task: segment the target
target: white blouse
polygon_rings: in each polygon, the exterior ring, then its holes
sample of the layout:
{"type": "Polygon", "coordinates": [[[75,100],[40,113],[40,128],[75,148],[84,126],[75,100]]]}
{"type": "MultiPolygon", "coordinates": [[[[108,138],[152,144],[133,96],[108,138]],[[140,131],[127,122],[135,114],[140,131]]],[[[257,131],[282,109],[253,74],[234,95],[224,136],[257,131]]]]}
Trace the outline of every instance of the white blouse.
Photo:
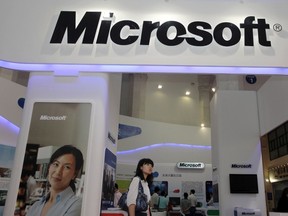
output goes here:
{"type": "MultiPolygon", "coordinates": [[[[134,204],[136,204],[136,200],[138,192],[138,186],[140,179],[139,177],[134,177],[131,182],[129,188],[129,190],[127,196],[127,205],[129,208],[129,205],[134,204]]],[[[143,180],[141,180],[141,182],[143,189],[144,192],[147,196],[147,201],[149,202],[151,197],[149,187],[147,182],[143,180]]]]}

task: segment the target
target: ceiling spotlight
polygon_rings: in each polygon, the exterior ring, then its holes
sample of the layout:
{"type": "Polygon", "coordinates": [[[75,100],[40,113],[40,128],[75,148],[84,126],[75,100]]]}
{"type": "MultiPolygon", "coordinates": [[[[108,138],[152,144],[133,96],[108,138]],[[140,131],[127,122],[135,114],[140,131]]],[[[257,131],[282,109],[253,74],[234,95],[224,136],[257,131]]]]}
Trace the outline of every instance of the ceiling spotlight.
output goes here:
{"type": "Polygon", "coordinates": [[[205,125],[203,122],[201,125],[202,128],[206,126],[205,125]]]}
{"type": "Polygon", "coordinates": [[[188,95],[186,96],[190,95],[190,91],[186,91],[185,95],[188,95]]]}
{"type": "Polygon", "coordinates": [[[162,89],[163,86],[160,84],[158,85],[158,89],[162,89]]]}
{"type": "Polygon", "coordinates": [[[214,87],[210,89],[213,91],[211,92],[215,92],[216,90],[216,88],[214,87]]]}

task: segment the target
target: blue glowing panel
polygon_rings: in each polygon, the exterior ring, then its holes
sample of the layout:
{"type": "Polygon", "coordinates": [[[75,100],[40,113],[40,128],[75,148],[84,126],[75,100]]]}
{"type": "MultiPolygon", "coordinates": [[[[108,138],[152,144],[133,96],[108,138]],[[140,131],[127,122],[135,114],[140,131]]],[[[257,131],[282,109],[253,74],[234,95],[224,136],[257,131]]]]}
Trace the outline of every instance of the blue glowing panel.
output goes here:
{"type": "Polygon", "coordinates": [[[119,124],[118,137],[119,140],[122,139],[141,134],[142,131],[141,128],[133,126],[121,124],[119,124]]]}

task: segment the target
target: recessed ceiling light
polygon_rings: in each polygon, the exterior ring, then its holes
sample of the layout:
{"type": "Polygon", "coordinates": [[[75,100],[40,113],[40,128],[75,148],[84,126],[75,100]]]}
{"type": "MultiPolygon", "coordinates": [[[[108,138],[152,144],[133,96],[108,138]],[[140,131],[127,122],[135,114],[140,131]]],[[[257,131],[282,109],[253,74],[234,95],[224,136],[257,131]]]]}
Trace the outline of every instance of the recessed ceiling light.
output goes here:
{"type": "Polygon", "coordinates": [[[162,89],[163,86],[160,84],[158,85],[158,89],[162,89]]]}
{"type": "Polygon", "coordinates": [[[215,92],[216,90],[216,88],[214,86],[211,90],[213,91],[211,92],[215,92]]]}
{"type": "Polygon", "coordinates": [[[202,122],[201,127],[205,127],[205,124],[203,123],[202,122]]]}
{"type": "Polygon", "coordinates": [[[186,91],[185,95],[190,95],[190,91],[186,91]]]}

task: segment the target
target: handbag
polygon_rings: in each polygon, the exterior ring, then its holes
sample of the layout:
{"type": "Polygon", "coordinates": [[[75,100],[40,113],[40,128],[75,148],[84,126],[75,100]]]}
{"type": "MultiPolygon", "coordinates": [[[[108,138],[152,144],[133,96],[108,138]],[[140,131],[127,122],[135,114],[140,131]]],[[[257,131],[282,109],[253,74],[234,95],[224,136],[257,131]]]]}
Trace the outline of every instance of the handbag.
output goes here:
{"type": "MultiPolygon", "coordinates": [[[[135,211],[138,212],[146,211],[147,210],[149,205],[148,203],[147,196],[144,192],[143,187],[139,178],[138,189],[138,194],[136,200],[136,202],[135,211]]],[[[127,200],[127,196],[128,192],[124,192],[126,193],[123,193],[118,202],[118,206],[123,210],[128,211],[127,200]]]]}
{"type": "Polygon", "coordinates": [[[123,192],[118,202],[118,205],[122,210],[127,211],[128,211],[127,200],[127,196],[128,192],[125,192],[124,194],[123,192]]]}

